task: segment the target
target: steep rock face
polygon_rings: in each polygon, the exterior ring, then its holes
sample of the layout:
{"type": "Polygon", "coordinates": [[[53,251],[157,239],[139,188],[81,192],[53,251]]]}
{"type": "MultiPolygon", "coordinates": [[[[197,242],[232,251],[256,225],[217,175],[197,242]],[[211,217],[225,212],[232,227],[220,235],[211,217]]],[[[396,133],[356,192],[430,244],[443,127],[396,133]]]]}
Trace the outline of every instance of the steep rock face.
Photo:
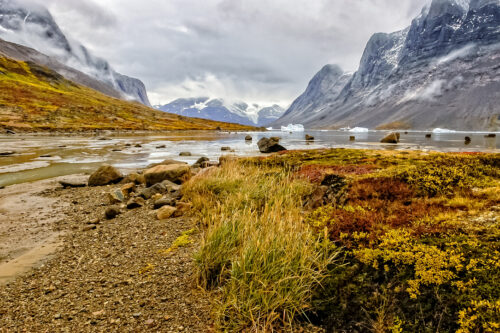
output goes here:
{"type": "Polygon", "coordinates": [[[500,128],[500,46],[500,0],[433,0],[412,23],[408,29],[391,34],[375,34],[368,43],[362,58],[359,69],[338,94],[338,88],[327,91],[309,86],[307,93],[298,98],[283,117],[274,124],[301,123],[309,127],[336,128],[348,126],[376,127],[393,123],[404,123],[416,129],[439,127],[474,130],[495,130],[500,128]],[[303,102],[306,96],[321,96],[313,101],[303,102]]]}
{"type": "Polygon", "coordinates": [[[326,65],[317,73],[309,83],[305,92],[295,100],[282,117],[273,124],[278,126],[296,122],[305,123],[310,119],[314,119],[317,114],[322,112],[326,108],[338,97],[346,85],[352,79],[352,74],[348,73],[344,73],[342,69],[337,65],[326,65]]]}
{"type": "Polygon", "coordinates": [[[0,0],[0,37],[8,41],[30,47],[49,56],[53,57],[62,63],[107,84],[114,90],[121,92],[122,98],[136,100],[146,105],[150,105],[144,85],[140,80],[127,77],[118,73],[103,59],[94,56],[80,43],[68,39],[59,27],[48,10],[42,6],[19,0],[0,0]]]}
{"type": "Polygon", "coordinates": [[[163,111],[180,115],[191,117],[214,120],[253,126],[265,126],[276,120],[286,111],[278,105],[262,108],[255,104],[249,105],[243,102],[232,103],[228,103],[222,99],[211,99],[207,97],[200,97],[198,98],[181,98],[162,106],[157,106],[157,108],[163,111]]]}

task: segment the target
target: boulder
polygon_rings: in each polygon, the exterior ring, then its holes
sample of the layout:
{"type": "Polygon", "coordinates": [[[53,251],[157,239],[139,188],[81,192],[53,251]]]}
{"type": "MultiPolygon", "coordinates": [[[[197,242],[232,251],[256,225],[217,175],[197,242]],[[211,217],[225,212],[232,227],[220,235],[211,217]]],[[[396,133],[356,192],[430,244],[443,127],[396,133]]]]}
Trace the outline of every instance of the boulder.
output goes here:
{"type": "Polygon", "coordinates": [[[173,217],[178,217],[182,216],[191,210],[192,206],[192,204],[191,203],[181,202],[177,202],[175,212],[173,213],[173,217]]]}
{"type": "Polygon", "coordinates": [[[11,130],[8,129],[4,132],[7,134],[11,135],[15,135],[17,133],[11,130]]]}
{"type": "Polygon", "coordinates": [[[156,210],[161,208],[165,206],[175,206],[176,202],[175,203],[175,199],[171,198],[162,198],[160,199],[155,201],[154,204],[153,208],[156,210]]]}
{"type": "Polygon", "coordinates": [[[142,207],[145,203],[145,200],[141,197],[133,197],[135,198],[131,198],[127,203],[127,209],[133,209],[142,207]]]}
{"type": "Polygon", "coordinates": [[[425,137],[429,139],[432,138],[432,134],[426,134],[425,137]]]}
{"type": "Polygon", "coordinates": [[[163,198],[163,195],[159,193],[156,194],[151,197],[151,200],[156,201],[157,201],[163,198]]]}
{"type": "Polygon", "coordinates": [[[110,206],[112,207],[107,208],[105,212],[105,215],[106,219],[110,220],[113,219],[118,216],[121,212],[119,207],[115,206],[110,206]]]}
{"type": "Polygon", "coordinates": [[[157,218],[160,220],[164,220],[170,218],[176,212],[176,208],[171,206],[166,205],[158,209],[157,214],[157,218]]]}
{"type": "Polygon", "coordinates": [[[108,193],[108,199],[110,204],[116,204],[121,203],[125,201],[125,198],[121,190],[115,190],[108,193]]]}
{"type": "Polygon", "coordinates": [[[466,136],[464,140],[465,145],[467,145],[471,143],[471,138],[468,136],[466,136]]]}
{"type": "Polygon", "coordinates": [[[146,182],[146,186],[151,186],[155,184],[160,183],[165,180],[168,180],[174,183],[179,184],[189,179],[191,172],[190,167],[186,164],[172,164],[168,165],[159,165],[149,169],[145,171],[144,175],[146,182]]]}
{"type": "Polygon", "coordinates": [[[181,191],[179,190],[183,187],[182,186],[172,182],[173,181],[165,180],[161,183],[161,184],[165,186],[167,190],[167,192],[172,192],[181,191]]]}
{"type": "Polygon", "coordinates": [[[130,183],[134,183],[138,185],[145,184],[145,180],[144,176],[138,173],[132,173],[130,174],[124,178],[123,182],[126,184],[130,183]]]}
{"type": "Polygon", "coordinates": [[[399,142],[400,138],[400,134],[396,132],[392,132],[386,136],[381,140],[381,143],[385,143],[396,144],[399,142]]]}
{"type": "Polygon", "coordinates": [[[197,164],[201,166],[204,162],[209,162],[210,160],[210,159],[206,157],[202,157],[198,159],[195,164],[197,164]]]}
{"type": "Polygon", "coordinates": [[[192,156],[192,153],[190,152],[181,152],[180,151],[179,156],[186,157],[192,156]]]}
{"type": "Polygon", "coordinates": [[[229,147],[221,147],[221,151],[231,151],[231,148],[229,147]]]}
{"type": "Polygon", "coordinates": [[[285,148],[279,144],[279,138],[274,137],[272,138],[263,138],[258,142],[258,146],[261,153],[272,153],[277,152],[284,151],[287,149],[285,148]]]}
{"type": "Polygon", "coordinates": [[[164,165],[179,164],[188,164],[185,162],[169,159],[167,159],[159,163],[157,163],[151,164],[151,165],[147,167],[150,168],[160,165],[164,165]]]}
{"type": "Polygon", "coordinates": [[[166,186],[160,183],[158,183],[154,185],[147,188],[142,191],[141,190],[140,196],[145,199],[147,200],[151,198],[153,195],[158,194],[162,194],[166,192],[167,192],[167,190],[166,186]]]}
{"type": "Polygon", "coordinates": [[[350,136],[349,139],[351,141],[355,141],[356,139],[356,137],[354,136],[350,136]]]}
{"type": "Polygon", "coordinates": [[[305,140],[308,141],[313,141],[316,139],[312,136],[307,134],[305,136],[305,140]]]}
{"type": "Polygon", "coordinates": [[[495,133],[492,133],[485,135],[485,138],[496,138],[496,134],[495,133]]]}
{"type": "Polygon", "coordinates": [[[160,145],[155,148],[159,149],[165,149],[166,147],[166,145],[160,145]]]}
{"type": "Polygon", "coordinates": [[[121,191],[125,197],[130,197],[131,193],[135,192],[136,190],[136,184],[133,182],[125,184],[121,187],[121,191]]]}
{"type": "Polygon", "coordinates": [[[252,141],[253,139],[251,135],[247,135],[245,138],[245,141],[252,141]]]}
{"type": "Polygon", "coordinates": [[[117,169],[110,165],[106,164],[102,166],[89,177],[88,184],[90,186],[102,186],[117,183],[123,179],[123,176],[117,169]]]}

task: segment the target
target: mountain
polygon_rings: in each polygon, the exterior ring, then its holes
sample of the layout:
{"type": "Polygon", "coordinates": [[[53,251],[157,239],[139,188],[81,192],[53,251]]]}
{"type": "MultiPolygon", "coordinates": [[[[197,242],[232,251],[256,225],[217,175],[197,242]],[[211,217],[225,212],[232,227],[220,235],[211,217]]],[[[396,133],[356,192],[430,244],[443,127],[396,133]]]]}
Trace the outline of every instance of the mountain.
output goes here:
{"type": "Polygon", "coordinates": [[[85,46],[68,38],[61,30],[48,10],[42,6],[34,4],[28,1],[18,0],[0,0],[0,38],[35,49],[42,53],[54,58],[59,62],[86,74],[91,77],[106,84],[110,88],[98,90],[113,97],[118,91],[120,98],[138,101],[146,105],[150,106],[145,86],[140,80],[117,73],[108,62],[91,54],[85,46]]]}
{"type": "Polygon", "coordinates": [[[222,99],[211,99],[207,97],[200,97],[198,98],[181,98],[162,106],[155,106],[160,110],[171,113],[190,117],[194,117],[213,120],[259,127],[266,126],[275,121],[286,111],[278,105],[262,108],[255,104],[249,105],[243,102],[233,103],[228,103],[222,99]]]}
{"type": "Polygon", "coordinates": [[[315,76],[306,90],[274,125],[301,123],[307,127],[324,128],[355,127],[382,128],[401,127],[419,129],[439,127],[468,130],[500,130],[500,31],[500,0],[433,0],[406,29],[392,33],[377,33],[370,38],[361,59],[359,69],[349,78],[346,73],[344,80],[340,80],[342,71],[336,66],[328,65],[315,76]]]}
{"type": "Polygon", "coordinates": [[[0,53],[0,129],[9,129],[18,132],[53,131],[69,131],[74,132],[100,130],[181,130],[196,129],[213,130],[219,128],[229,130],[249,130],[247,126],[210,121],[203,119],[192,119],[155,110],[136,102],[131,102],[113,98],[97,91],[70,81],[57,72],[33,62],[14,59],[0,53]]]}

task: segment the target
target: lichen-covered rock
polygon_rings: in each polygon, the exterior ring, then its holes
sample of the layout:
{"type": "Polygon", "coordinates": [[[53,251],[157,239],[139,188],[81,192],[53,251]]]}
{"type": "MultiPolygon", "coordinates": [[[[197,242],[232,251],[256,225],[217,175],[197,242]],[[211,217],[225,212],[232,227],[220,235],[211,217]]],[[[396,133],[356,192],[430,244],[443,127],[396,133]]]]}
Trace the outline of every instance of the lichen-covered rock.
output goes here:
{"type": "Polygon", "coordinates": [[[88,186],[102,186],[116,183],[120,182],[123,178],[123,176],[117,169],[110,165],[106,164],[102,166],[91,175],[88,181],[88,186]]]}

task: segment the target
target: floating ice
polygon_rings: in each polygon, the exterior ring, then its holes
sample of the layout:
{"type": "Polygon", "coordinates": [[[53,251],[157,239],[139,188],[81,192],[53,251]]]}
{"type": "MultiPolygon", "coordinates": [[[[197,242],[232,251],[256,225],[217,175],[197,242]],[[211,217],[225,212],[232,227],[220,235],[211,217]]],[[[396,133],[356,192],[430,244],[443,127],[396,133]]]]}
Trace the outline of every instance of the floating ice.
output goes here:
{"type": "Polygon", "coordinates": [[[271,131],[273,130],[273,127],[270,127],[266,128],[266,130],[271,131]]]}
{"type": "Polygon", "coordinates": [[[281,131],[286,132],[304,132],[305,130],[303,125],[301,124],[290,124],[287,126],[283,126],[281,127],[281,131]]]}
{"type": "Polygon", "coordinates": [[[432,131],[434,134],[447,133],[456,133],[456,131],[455,130],[451,130],[442,128],[436,128],[432,131]]]}
{"type": "Polygon", "coordinates": [[[356,127],[348,130],[349,132],[358,133],[366,133],[370,130],[368,128],[356,127]]]}

